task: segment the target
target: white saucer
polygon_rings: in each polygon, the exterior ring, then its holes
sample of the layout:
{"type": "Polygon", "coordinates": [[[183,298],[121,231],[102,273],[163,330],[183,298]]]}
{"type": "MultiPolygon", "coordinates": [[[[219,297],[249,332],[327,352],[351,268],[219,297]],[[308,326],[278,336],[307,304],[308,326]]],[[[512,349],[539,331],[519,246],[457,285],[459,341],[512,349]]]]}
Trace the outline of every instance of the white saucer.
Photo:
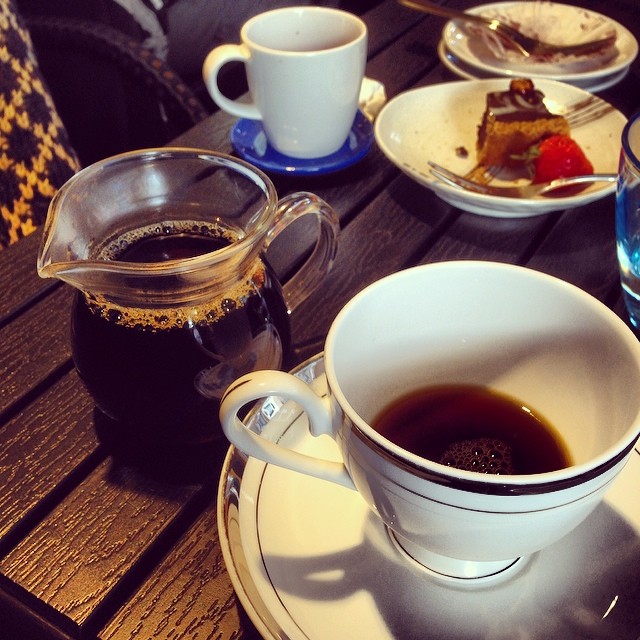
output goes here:
{"type": "MultiPolygon", "coordinates": [[[[462,78],[471,80],[476,79],[488,79],[496,76],[496,73],[492,72],[484,71],[467,64],[455,56],[448,48],[443,40],[440,40],[437,48],[438,56],[445,67],[454,74],[462,78]]],[[[625,78],[629,71],[628,66],[619,71],[592,79],[576,79],[567,83],[574,86],[593,93],[603,91],[619,83],[625,78]]],[[[509,74],[497,74],[506,76],[507,78],[509,74]]]]}
{"type": "Polygon", "coordinates": [[[367,154],[373,141],[373,128],[371,123],[362,112],[358,111],[350,133],[343,146],[333,154],[318,159],[302,159],[289,157],[277,151],[269,144],[261,122],[257,120],[241,119],[236,122],[231,132],[231,142],[236,152],[244,159],[267,172],[298,176],[321,175],[334,172],[355,164],[367,154]]]}
{"type": "MultiPolygon", "coordinates": [[[[218,527],[224,558],[238,598],[262,636],[267,639],[287,637],[292,640],[415,639],[480,640],[606,638],[637,639],[640,634],[640,608],[636,605],[640,582],[640,504],[636,498],[640,481],[640,455],[637,450],[607,495],[605,502],[580,526],[560,542],[531,557],[516,574],[502,581],[479,586],[441,581],[407,559],[395,547],[383,526],[354,491],[250,459],[231,447],[223,467],[218,496],[218,527]]],[[[250,416],[251,426],[304,452],[338,458],[337,446],[325,436],[315,439],[306,430],[306,419],[297,406],[272,397],[257,407],[250,416]]],[[[322,358],[317,357],[296,371],[300,377],[313,384],[319,394],[326,390],[322,358]]]]}
{"type": "Polygon", "coordinates": [[[449,50],[461,61],[479,70],[493,75],[522,76],[533,78],[549,78],[574,84],[578,82],[585,83],[628,69],[638,54],[638,44],[632,33],[621,24],[601,14],[565,4],[536,0],[536,2],[527,1],[501,2],[483,5],[468,9],[470,13],[500,18],[511,23],[518,24],[526,32],[527,24],[543,39],[554,42],[579,42],[593,38],[601,37],[615,29],[617,36],[615,49],[607,54],[593,54],[589,56],[562,58],[552,61],[541,60],[531,61],[516,54],[503,58],[490,49],[484,40],[458,21],[449,21],[443,29],[442,38],[449,50]]]}
{"type": "MultiPolygon", "coordinates": [[[[615,191],[615,183],[595,183],[575,194],[564,197],[505,198],[470,192],[445,184],[430,174],[427,161],[432,161],[458,174],[466,174],[476,165],[475,154],[477,128],[485,109],[487,92],[508,90],[508,78],[492,79],[450,82],[411,90],[396,96],[385,105],[377,117],[374,130],[377,143],[387,158],[410,177],[433,191],[438,197],[457,208],[484,216],[513,218],[534,216],[581,206],[609,195],[615,191]],[[463,146],[469,154],[462,158],[456,150],[463,146]]],[[[572,129],[571,135],[578,142],[598,173],[617,173],[621,134],[626,122],[625,116],[617,110],[613,110],[597,120],[572,129]]],[[[587,99],[591,94],[565,83],[539,79],[534,83],[545,95],[545,103],[551,112],[560,113],[565,106],[587,99]]],[[[498,186],[514,185],[514,180],[496,179],[491,183],[498,186]]]]}

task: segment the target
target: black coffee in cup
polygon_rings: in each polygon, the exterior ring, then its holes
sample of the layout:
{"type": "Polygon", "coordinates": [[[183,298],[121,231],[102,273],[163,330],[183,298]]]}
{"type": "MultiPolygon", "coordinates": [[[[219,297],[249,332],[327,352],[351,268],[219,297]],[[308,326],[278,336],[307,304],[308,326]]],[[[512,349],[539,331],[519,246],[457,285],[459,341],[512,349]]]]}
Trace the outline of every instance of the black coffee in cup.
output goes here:
{"type": "Polygon", "coordinates": [[[400,398],[389,405],[372,421],[371,426],[387,439],[409,452],[444,465],[481,473],[514,475],[543,473],[564,468],[571,464],[567,449],[554,428],[532,409],[516,399],[483,386],[452,384],[425,388],[400,398]]]}

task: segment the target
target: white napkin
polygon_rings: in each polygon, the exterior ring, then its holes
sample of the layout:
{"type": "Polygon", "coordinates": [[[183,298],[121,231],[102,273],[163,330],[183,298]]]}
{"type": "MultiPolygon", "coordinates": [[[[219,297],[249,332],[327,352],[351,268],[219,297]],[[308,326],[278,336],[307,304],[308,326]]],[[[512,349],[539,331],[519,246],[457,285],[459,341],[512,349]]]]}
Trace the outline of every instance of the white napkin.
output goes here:
{"type": "Polygon", "coordinates": [[[362,83],[359,99],[359,107],[365,115],[370,121],[374,121],[377,115],[386,102],[386,92],[383,84],[375,80],[365,77],[362,83]]]}

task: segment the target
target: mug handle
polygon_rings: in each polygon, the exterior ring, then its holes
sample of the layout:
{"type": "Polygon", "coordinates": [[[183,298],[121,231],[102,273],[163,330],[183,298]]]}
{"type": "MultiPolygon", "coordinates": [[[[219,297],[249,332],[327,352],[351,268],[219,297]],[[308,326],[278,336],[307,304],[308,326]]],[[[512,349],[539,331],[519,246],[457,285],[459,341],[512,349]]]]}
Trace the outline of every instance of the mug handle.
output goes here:
{"type": "Polygon", "coordinates": [[[305,215],[315,215],[319,225],[319,233],[311,255],[295,274],[283,286],[283,294],[288,311],[292,312],[322,281],[333,265],[337,249],[337,240],[340,228],[339,220],[335,211],[323,200],[310,192],[297,192],[283,198],[279,201],[274,222],[266,236],[264,247],[265,251],[276,237],[293,222],[305,215]]]}
{"type": "Polygon", "coordinates": [[[209,92],[214,101],[225,111],[240,118],[246,118],[256,120],[263,119],[254,103],[243,103],[230,99],[223,95],[218,86],[218,76],[220,69],[228,62],[241,62],[246,64],[250,57],[250,50],[244,45],[225,44],[218,47],[209,52],[203,65],[203,78],[209,92]]]}
{"type": "Polygon", "coordinates": [[[297,402],[307,414],[310,433],[314,436],[325,434],[335,439],[340,418],[332,414],[330,399],[318,397],[303,381],[291,374],[274,370],[263,370],[247,374],[239,378],[227,388],[222,398],[220,408],[220,419],[225,435],[234,446],[249,455],[268,463],[354,489],[354,485],[343,463],[308,456],[266,439],[263,435],[250,430],[237,415],[241,408],[253,401],[271,396],[277,396],[297,402]]]}

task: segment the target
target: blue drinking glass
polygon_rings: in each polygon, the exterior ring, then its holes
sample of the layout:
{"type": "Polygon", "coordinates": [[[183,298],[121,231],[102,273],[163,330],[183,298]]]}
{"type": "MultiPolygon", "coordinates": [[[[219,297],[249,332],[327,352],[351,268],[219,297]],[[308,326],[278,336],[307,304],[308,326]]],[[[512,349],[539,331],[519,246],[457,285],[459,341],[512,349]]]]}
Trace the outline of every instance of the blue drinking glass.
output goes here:
{"type": "Polygon", "coordinates": [[[640,329],[640,111],[628,121],[623,131],[616,199],[616,226],[617,250],[623,295],[631,323],[640,329]]]}

